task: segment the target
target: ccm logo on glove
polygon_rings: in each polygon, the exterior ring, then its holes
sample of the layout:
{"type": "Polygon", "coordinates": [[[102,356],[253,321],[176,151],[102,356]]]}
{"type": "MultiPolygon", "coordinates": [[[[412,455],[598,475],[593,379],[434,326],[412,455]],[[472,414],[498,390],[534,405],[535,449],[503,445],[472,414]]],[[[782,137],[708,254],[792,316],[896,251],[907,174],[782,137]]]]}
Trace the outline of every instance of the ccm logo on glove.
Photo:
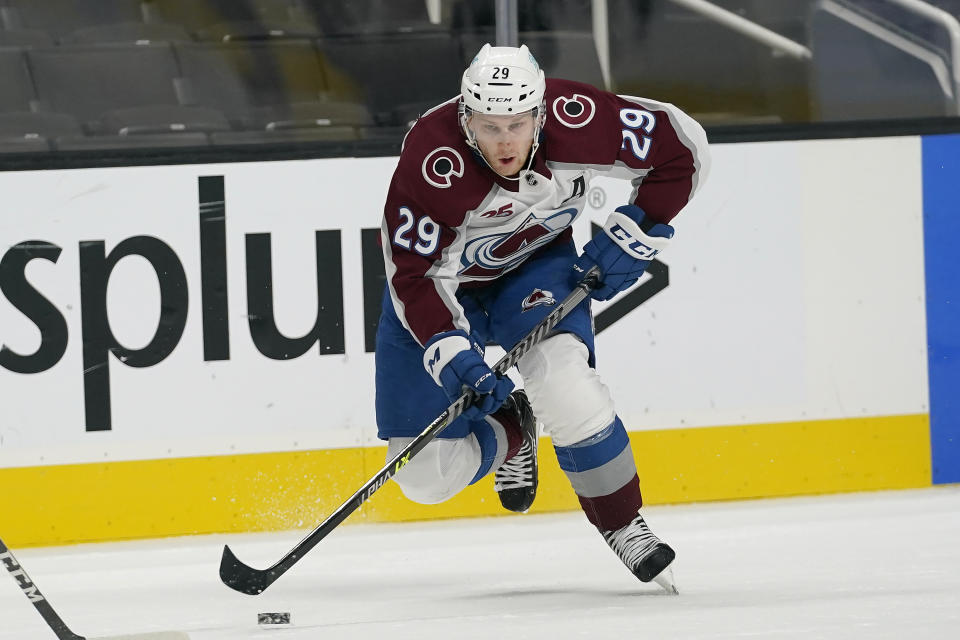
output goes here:
{"type": "Polygon", "coordinates": [[[628,252],[632,252],[635,256],[641,259],[651,259],[661,251],[648,246],[641,241],[633,238],[621,225],[614,225],[610,230],[611,235],[616,239],[624,243],[624,247],[628,252]]]}
{"type": "Polygon", "coordinates": [[[644,232],[636,221],[629,216],[617,210],[609,216],[605,226],[605,231],[619,246],[622,250],[635,259],[644,260],[651,260],[670,244],[670,237],[651,236],[644,232]]]}

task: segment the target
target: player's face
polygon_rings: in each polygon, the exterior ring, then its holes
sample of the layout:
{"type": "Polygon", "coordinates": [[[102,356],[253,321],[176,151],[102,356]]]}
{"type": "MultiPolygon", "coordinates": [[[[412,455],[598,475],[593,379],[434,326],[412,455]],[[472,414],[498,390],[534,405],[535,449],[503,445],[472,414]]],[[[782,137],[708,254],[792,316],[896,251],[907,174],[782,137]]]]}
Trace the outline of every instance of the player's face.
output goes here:
{"type": "Polygon", "coordinates": [[[470,117],[467,124],[474,133],[478,147],[493,169],[503,177],[514,177],[526,164],[532,146],[535,123],[533,111],[522,114],[514,115],[491,115],[475,114],[470,117]]]}

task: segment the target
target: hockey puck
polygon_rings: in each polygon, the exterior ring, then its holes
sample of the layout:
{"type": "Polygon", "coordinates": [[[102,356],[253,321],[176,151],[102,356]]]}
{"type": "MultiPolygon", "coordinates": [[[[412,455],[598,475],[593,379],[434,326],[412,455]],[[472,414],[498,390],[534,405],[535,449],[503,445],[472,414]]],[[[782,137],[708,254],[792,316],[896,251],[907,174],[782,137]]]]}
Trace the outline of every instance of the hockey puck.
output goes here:
{"type": "Polygon", "coordinates": [[[258,614],[258,625],[279,625],[290,624],[291,616],[290,612],[262,612],[258,614]]]}

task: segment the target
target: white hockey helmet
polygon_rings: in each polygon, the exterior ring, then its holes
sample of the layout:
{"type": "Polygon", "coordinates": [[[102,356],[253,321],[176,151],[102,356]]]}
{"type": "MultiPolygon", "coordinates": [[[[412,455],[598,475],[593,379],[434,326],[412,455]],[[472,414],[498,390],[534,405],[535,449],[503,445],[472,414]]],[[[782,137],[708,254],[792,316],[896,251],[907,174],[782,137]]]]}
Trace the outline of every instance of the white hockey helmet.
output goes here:
{"type": "Polygon", "coordinates": [[[466,108],[478,113],[494,115],[514,115],[540,107],[544,98],[545,75],[525,44],[519,47],[495,47],[485,44],[462,75],[461,92],[466,108]]]}
{"type": "Polygon", "coordinates": [[[469,145],[479,151],[474,132],[468,127],[468,119],[473,113],[492,115],[516,115],[536,110],[533,114],[536,123],[528,165],[532,166],[532,158],[539,145],[539,139],[546,115],[545,102],[546,81],[544,73],[525,44],[518,47],[492,47],[488,42],[481,49],[463,74],[461,82],[461,98],[459,107],[460,123],[469,145]]]}

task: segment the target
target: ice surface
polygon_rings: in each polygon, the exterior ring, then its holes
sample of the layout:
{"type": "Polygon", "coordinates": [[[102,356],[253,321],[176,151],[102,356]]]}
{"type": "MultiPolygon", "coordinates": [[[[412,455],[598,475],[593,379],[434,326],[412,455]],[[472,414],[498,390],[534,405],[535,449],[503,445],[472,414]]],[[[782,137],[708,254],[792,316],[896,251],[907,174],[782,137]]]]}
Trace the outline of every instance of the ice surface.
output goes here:
{"type": "MultiPolygon", "coordinates": [[[[231,591],[220,583],[217,572],[222,545],[227,542],[242,560],[264,568],[300,540],[300,532],[190,537],[137,542],[13,550],[28,572],[74,632],[91,637],[170,630],[185,630],[193,640],[258,639],[283,640],[389,638],[393,640],[523,638],[911,638],[960,638],[960,485],[920,490],[646,508],[645,513],[653,530],[676,548],[675,574],[681,596],[666,596],[656,585],[637,583],[580,514],[513,516],[416,524],[346,526],[332,534],[266,592],[256,598],[231,591]],[[290,611],[293,625],[274,628],[257,627],[257,612],[290,611]]],[[[11,579],[0,577],[0,640],[55,638],[11,579]]]]}

